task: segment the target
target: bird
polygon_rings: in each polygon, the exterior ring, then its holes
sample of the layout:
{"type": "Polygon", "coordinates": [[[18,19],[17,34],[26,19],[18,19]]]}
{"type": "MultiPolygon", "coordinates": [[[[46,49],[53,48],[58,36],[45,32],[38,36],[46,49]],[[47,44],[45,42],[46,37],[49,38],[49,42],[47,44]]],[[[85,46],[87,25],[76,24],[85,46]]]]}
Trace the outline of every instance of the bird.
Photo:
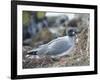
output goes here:
{"type": "Polygon", "coordinates": [[[62,37],[57,37],[59,38],[54,39],[47,43],[39,46],[39,47],[33,49],[29,51],[27,51],[27,54],[30,55],[47,56],[45,55],[52,57],[53,58],[57,58],[58,57],[59,58],[66,55],[70,55],[70,51],[72,51],[75,45],[75,34],[76,36],[78,32],[77,29],[73,28],[72,30],[72,28],[67,31],[67,35],[62,37]]]}

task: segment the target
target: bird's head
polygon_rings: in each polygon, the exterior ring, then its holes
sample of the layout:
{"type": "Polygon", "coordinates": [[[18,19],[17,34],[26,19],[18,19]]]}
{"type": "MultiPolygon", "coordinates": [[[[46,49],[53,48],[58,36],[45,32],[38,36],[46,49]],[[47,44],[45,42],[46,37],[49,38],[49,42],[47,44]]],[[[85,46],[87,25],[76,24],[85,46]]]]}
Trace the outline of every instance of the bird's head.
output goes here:
{"type": "Polygon", "coordinates": [[[67,32],[68,36],[73,37],[77,35],[77,34],[81,32],[76,28],[71,28],[73,29],[69,29],[67,32]]]}

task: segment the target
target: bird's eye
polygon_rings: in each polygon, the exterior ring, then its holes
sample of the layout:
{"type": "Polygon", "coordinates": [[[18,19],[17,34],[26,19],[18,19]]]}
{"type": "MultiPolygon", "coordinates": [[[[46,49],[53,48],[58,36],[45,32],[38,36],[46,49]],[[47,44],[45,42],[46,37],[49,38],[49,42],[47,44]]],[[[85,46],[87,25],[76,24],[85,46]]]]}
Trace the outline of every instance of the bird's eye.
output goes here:
{"type": "Polygon", "coordinates": [[[72,32],[72,34],[75,34],[75,32],[72,32]]]}

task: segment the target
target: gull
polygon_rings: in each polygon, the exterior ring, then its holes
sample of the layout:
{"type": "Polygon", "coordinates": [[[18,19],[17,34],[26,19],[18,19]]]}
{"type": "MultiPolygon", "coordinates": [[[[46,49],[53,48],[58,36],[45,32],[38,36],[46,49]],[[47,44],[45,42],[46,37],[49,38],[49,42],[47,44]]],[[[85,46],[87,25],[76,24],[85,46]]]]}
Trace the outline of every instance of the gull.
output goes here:
{"type": "Polygon", "coordinates": [[[78,33],[76,29],[72,28],[74,29],[70,28],[72,29],[69,29],[67,35],[62,37],[59,37],[51,41],[46,44],[41,45],[37,48],[35,48],[29,51],[27,51],[27,54],[33,55],[44,56],[49,56],[53,58],[56,58],[54,57],[58,58],[66,55],[70,55],[70,51],[72,51],[75,45],[75,35],[78,33]]]}

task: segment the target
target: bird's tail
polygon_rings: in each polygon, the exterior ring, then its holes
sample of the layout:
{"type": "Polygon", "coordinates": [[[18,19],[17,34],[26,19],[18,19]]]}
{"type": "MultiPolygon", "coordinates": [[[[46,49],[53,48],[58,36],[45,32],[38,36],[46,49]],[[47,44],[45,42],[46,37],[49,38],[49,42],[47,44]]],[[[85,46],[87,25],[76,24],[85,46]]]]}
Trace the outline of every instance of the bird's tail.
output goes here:
{"type": "Polygon", "coordinates": [[[37,55],[38,49],[34,49],[26,52],[28,53],[26,54],[33,55],[37,55]]]}

